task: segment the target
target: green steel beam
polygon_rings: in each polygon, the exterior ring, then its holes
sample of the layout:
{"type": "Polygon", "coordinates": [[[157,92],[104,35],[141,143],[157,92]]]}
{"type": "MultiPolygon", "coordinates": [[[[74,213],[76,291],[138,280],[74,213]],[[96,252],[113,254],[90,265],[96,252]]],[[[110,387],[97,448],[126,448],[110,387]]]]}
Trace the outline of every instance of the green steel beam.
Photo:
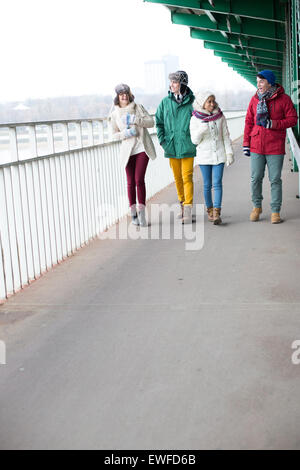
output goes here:
{"type": "Polygon", "coordinates": [[[157,3],[172,7],[182,8],[186,9],[203,10],[211,12],[248,18],[254,18],[271,21],[284,22],[285,18],[284,6],[277,0],[276,1],[270,0],[252,0],[248,2],[244,0],[233,0],[229,1],[219,0],[214,0],[213,5],[207,0],[200,1],[198,0],[143,0],[147,2],[157,3]]]}
{"type": "Polygon", "coordinates": [[[251,73],[253,72],[248,72],[247,70],[243,70],[235,67],[229,64],[228,65],[229,67],[235,71],[239,73],[244,75],[245,76],[249,76],[247,77],[251,78],[256,81],[256,74],[251,73]]]}
{"type": "Polygon", "coordinates": [[[242,47],[246,49],[251,48],[258,50],[262,50],[274,52],[278,53],[279,55],[283,54],[284,50],[284,44],[280,42],[271,40],[264,39],[264,40],[256,38],[251,37],[247,38],[243,36],[230,35],[228,39],[222,36],[221,32],[215,31],[211,31],[191,28],[190,33],[191,37],[196,39],[205,40],[219,44],[230,44],[242,47]]]}
{"type": "MultiPolygon", "coordinates": [[[[233,58],[229,58],[228,55],[222,55],[222,53],[215,51],[214,54],[216,57],[220,57],[224,59],[224,60],[234,64],[246,65],[247,66],[253,67],[252,62],[250,61],[239,59],[233,58]]],[[[267,68],[277,74],[282,71],[282,67],[278,67],[278,66],[274,67],[273,65],[262,63],[254,62],[253,60],[254,67],[258,70],[266,69],[267,68]]]]}
{"type": "MultiPolygon", "coordinates": [[[[234,66],[236,66],[242,68],[244,67],[250,70],[254,70],[253,66],[252,66],[251,62],[244,62],[240,61],[240,62],[234,60],[221,57],[222,62],[225,62],[234,66]]],[[[218,57],[220,57],[219,55],[218,57]]]]}
{"type": "Polygon", "coordinates": [[[213,14],[211,12],[207,11],[205,12],[208,17],[213,23],[217,23],[217,21],[213,14]]]}
{"type": "Polygon", "coordinates": [[[227,63],[227,65],[233,68],[242,72],[246,72],[256,77],[258,72],[251,66],[240,64],[233,63],[225,59],[224,60],[223,62],[227,63]]]}
{"type": "Polygon", "coordinates": [[[251,74],[256,77],[257,76],[257,72],[252,67],[245,65],[240,65],[233,63],[229,61],[224,60],[227,64],[236,70],[238,70],[242,72],[247,72],[250,74],[251,74]]]}
{"type": "Polygon", "coordinates": [[[247,51],[250,58],[261,58],[275,61],[276,62],[282,63],[283,57],[281,54],[279,55],[273,52],[266,51],[264,52],[249,48],[245,50],[240,47],[235,46],[235,50],[231,45],[227,44],[219,44],[208,41],[204,41],[204,47],[207,49],[214,50],[226,53],[240,55],[238,56],[243,56],[247,57],[247,51]]]}
{"type": "MultiPolygon", "coordinates": [[[[245,69],[250,71],[254,70],[252,65],[250,64],[252,63],[242,63],[234,62],[234,61],[222,58],[221,61],[233,66],[234,67],[236,67],[242,70],[246,70],[245,69]]],[[[277,77],[278,76],[278,72],[277,70],[273,70],[273,71],[277,77]]],[[[257,75],[258,72],[255,71],[255,75],[257,75]]],[[[280,73],[279,74],[280,76],[280,73]]]]}
{"type": "Polygon", "coordinates": [[[241,71],[252,73],[253,75],[257,76],[257,72],[258,73],[251,65],[243,64],[239,64],[229,61],[225,59],[224,58],[224,62],[225,62],[230,66],[241,71]]]}
{"type": "Polygon", "coordinates": [[[240,70],[233,67],[229,65],[229,68],[236,72],[237,73],[250,80],[256,85],[257,83],[256,76],[252,74],[245,71],[240,70]]]}
{"type": "Polygon", "coordinates": [[[252,61],[258,64],[263,63],[261,64],[267,65],[272,68],[282,68],[282,64],[278,62],[279,63],[276,63],[272,60],[264,59],[260,59],[256,57],[252,58],[245,56],[241,56],[238,54],[224,52],[218,51],[214,51],[215,55],[221,57],[225,57],[229,59],[240,61],[249,62],[251,63],[252,61]]]}
{"type": "MultiPolygon", "coordinates": [[[[247,65],[239,64],[231,62],[225,59],[225,60],[222,61],[225,62],[230,66],[243,72],[249,72],[254,74],[256,78],[258,72],[252,67],[247,65]]],[[[276,77],[280,76],[280,74],[277,74],[277,71],[274,71],[276,77]]]]}
{"type": "Polygon", "coordinates": [[[196,28],[202,28],[214,31],[223,31],[246,36],[250,36],[277,41],[285,42],[285,33],[283,28],[275,23],[251,19],[244,19],[241,25],[234,20],[229,27],[228,23],[223,15],[215,15],[217,20],[217,24],[213,23],[206,15],[200,15],[171,12],[171,17],[172,23],[179,25],[184,25],[196,28]]]}

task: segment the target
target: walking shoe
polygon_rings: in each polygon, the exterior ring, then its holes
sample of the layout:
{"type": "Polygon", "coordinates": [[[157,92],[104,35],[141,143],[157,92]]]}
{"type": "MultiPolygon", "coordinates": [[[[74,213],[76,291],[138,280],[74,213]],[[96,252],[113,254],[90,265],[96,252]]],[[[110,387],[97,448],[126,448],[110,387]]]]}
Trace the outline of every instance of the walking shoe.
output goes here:
{"type": "Polygon", "coordinates": [[[192,223],[192,205],[184,205],[184,209],[183,213],[182,224],[188,224],[192,223]]]}
{"type": "Polygon", "coordinates": [[[222,223],[221,216],[220,218],[221,208],[213,208],[213,223],[214,225],[218,225],[222,223]]]}
{"type": "Polygon", "coordinates": [[[180,202],[180,211],[177,215],[177,219],[182,219],[184,214],[184,207],[183,202],[180,202]]]}
{"type": "Polygon", "coordinates": [[[273,224],[277,224],[282,222],[282,218],[281,220],[280,215],[279,213],[272,213],[271,216],[271,223],[273,224]]]}
{"type": "Polygon", "coordinates": [[[258,208],[254,207],[250,215],[250,221],[251,221],[255,222],[259,220],[259,217],[262,212],[262,208],[258,208]]]}
{"type": "Polygon", "coordinates": [[[138,218],[139,224],[141,227],[148,227],[148,224],[146,220],[145,213],[145,206],[139,206],[138,214],[138,218]]]}
{"type": "Polygon", "coordinates": [[[135,225],[139,226],[140,225],[139,220],[137,215],[133,216],[132,217],[132,224],[135,225]]]}
{"type": "Polygon", "coordinates": [[[208,220],[212,222],[214,221],[213,212],[213,207],[211,207],[207,208],[207,210],[208,220]]]}
{"type": "Polygon", "coordinates": [[[136,209],[136,205],[132,205],[130,208],[132,223],[132,224],[137,225],[139,225],[139,221],[136,209]]]}

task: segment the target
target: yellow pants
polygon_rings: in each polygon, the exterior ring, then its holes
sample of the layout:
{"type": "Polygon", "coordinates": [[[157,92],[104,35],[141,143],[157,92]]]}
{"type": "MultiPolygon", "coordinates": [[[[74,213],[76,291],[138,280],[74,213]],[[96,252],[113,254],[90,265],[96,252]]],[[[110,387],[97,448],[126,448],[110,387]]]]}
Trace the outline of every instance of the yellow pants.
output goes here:
{"type": "Polygon", "coordinates": [[[193,172],[194,158],[181,158],[183,159],[170,158],[170,166],[173,172],[176,187],[179,201],[185,205],[193,205],[193,172]]]}

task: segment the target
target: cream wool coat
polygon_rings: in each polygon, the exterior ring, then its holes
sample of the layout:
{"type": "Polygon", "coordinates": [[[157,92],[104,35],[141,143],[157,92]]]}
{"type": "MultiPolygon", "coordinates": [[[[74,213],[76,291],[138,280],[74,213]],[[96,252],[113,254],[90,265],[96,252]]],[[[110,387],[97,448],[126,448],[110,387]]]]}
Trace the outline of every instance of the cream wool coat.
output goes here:
{"type": "MultiPolygon", "coordinates": [[[[194,165],[204,164],[215,165],[222,163],[225,163],[233,157],[233,151],[226,120],[224,116],[217,120],[206,123],[203,123],[202,120],[192,115],[190,123],[190,129],[191,139],[194,144],[197,145],[197,154],[194,160],[194,165]]],[[[194,109],[197,111],[210,115],[211,114],[202,107],[209,96],[214,94],[209,92],[204,95],[196,95],[196,99],[193,105],[194,109]]],[[[220,110],[217,108],[213,112],[214,115],[220,110]]]]}
{"type": "Polygon", "coordinates": [[[139,137],[145,149],[145,152],[150,159],[154,160],[156,157],[156,151],[150,135],[147,129],[154,127],[154,120],[145,109],[143,106],[133,102],[123,108],[117,105],[114,108],[110,116],[111,120],[113,139],[122,141],[120,158],[122,166],[126,167],[133,149],[137,142],[139,137]],[[136,115],[135,127],[137,128],[138,136],[136,137],[125,138],[126,125],[122,121],[122,117],[128,113],[136,115]]]}

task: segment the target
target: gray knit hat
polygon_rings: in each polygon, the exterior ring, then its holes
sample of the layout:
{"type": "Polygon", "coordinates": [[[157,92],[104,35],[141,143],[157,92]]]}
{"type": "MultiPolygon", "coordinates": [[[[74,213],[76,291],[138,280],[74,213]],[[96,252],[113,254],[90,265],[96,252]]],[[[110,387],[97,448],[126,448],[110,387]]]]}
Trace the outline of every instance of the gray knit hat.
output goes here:
{"type": "Polygon", "coordinates": [[[178,82],[182,85],[188,86],[188,76],[186,72],[180,70],[175,72],[169,74],[169,79],[172,81],[178,82]]]}
{"type": "Polygon", "coordinates": [[[128,85],[124,84],[119,84],[115,87],[115,91],[117,95],[122,94],[120,93],[125,93],[130,94],[130,87],[128,85]]]}

